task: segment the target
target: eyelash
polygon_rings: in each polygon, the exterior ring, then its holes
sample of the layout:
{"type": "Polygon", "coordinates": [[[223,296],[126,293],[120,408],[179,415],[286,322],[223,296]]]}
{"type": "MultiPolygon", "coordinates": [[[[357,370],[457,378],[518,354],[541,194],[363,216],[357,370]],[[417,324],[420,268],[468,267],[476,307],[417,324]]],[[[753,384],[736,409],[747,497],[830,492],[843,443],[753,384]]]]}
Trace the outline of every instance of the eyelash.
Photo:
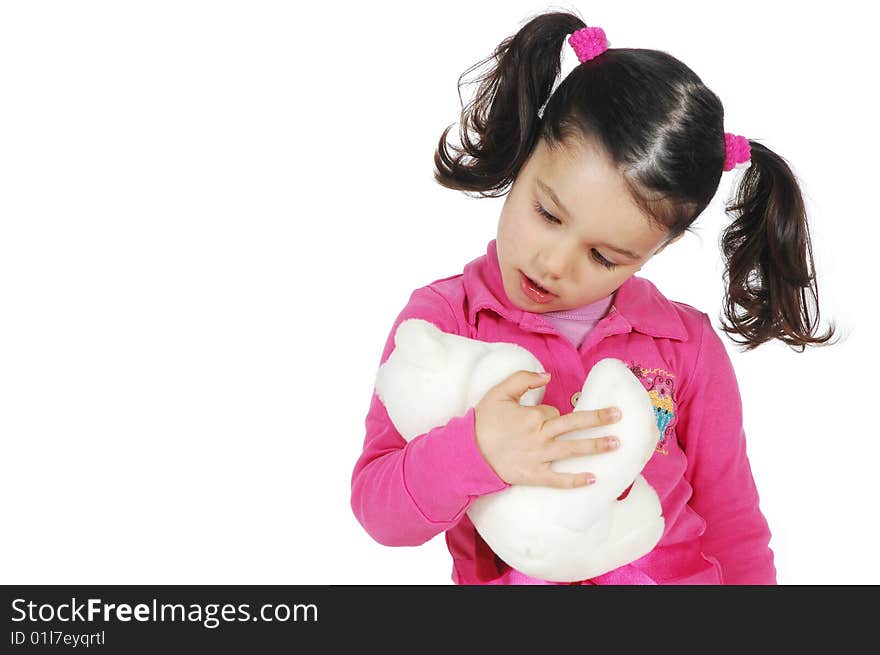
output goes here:
{"type": "MultiPolygon", "coordinates": [[[[559,220],[548,212],[539,204],[535,202],[534,207],[536,212],[543,216],[546,221],[551,224],[560,224],[559,220]]],[[[594,248],[591,252],[593,259],[598,263],[608,269],[613,269],[618,266],[618,265],[605,259],[600,253],[599,254],[594,248]]]]}

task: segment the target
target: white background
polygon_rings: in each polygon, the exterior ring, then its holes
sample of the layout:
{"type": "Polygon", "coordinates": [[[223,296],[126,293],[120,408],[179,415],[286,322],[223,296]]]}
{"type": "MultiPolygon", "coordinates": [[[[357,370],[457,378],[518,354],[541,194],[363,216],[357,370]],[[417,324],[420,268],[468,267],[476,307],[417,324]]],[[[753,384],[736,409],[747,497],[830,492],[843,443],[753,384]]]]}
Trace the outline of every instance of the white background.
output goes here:
{"type": "MultiPolygon", "coordinates": [[[[810,218],[824,327],[833,318],[844,342],[799,354],[775,341],[745,355],[727,341],[742,392],[749,456],[771,530],[781,584],[880,583],[875,465],[878,458],[876,306],[876,106],[868,93],[877,60],[873,27],[859,3],[837,3],[833,12],[804,3],[736,2],[720,18],[716,4],[702,2],[545,4],[531,2],[331,3],[324,8],[291,2],[152,2],[12,2],[0,4],[0,582],[10,584],[275,584],[450,583],[451,561],[441,535],[419,548],[390,548],[372,541],[350,512],[350,475],[362,445],[375,372],[388,331],[413,289],[461,271],[493,239],[502,199],[471,199],[432,180],[432,156],[443,127],[459,121],[458,77],[534,14],[549,8],[571,9],[605,29],[612,46],[664,49],[688,64],[725,103],[725,129],[760,141],[787,159],[801,180],[810,218]]],[[[688,235],[641,269],[667,297],[699,307],[717,322],[722,300],[720,232],[736,172],[724,175],[715,200],[688,235]]]]}

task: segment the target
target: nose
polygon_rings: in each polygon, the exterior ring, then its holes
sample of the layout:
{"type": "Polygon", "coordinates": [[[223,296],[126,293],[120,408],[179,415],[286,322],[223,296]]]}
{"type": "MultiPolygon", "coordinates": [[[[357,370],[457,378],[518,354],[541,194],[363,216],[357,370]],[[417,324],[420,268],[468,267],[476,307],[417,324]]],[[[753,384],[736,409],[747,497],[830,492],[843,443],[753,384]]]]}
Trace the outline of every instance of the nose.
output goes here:
{"type": "Polygon", "coordinates": [[[575,254],[573,248],[566,244],[562,243],[548,244],[539,252],[539,263],[540,271],[547,279],[556,281],[565,277],[569,274],[574,261],[575,254]]]}

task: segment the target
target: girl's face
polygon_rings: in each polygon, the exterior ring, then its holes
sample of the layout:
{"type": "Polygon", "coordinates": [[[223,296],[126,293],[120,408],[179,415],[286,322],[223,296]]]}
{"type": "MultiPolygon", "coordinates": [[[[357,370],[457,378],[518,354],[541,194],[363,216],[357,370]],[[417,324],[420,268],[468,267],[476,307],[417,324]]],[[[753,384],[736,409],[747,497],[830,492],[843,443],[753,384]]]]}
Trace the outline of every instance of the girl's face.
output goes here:
{"type": "Polygon", "coordinates": [[[496,246],[505,291],[513,304],[523,310],[535,313],[565,310],[592,303],[609,295],[663,248],[662,243],[667,234],[652,228],[631,199],[620,174],[612,168],[600,151],[591,143],[552,151],[541,139],[513,183],[502,209],[497,231],[496,246]]]}

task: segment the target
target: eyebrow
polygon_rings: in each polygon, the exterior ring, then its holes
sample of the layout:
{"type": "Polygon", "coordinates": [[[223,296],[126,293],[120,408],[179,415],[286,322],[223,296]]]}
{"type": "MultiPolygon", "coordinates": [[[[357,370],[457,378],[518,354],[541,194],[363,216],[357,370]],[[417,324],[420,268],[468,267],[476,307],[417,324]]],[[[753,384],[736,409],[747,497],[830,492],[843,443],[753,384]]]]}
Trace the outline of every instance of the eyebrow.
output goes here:
{"type": "MultiPolygon", "coordinates": [[[[560,201],[553,189],[541,180],[536,178],[536,182],[541,189],[549,195],[558,208],[562,210],[566,215],[571,216],[571,214],[560,201]]],[[[641,256],[629,250],[605,243],[603,243],[607,248],[632,259],[641,259],[641,256]]]]}

